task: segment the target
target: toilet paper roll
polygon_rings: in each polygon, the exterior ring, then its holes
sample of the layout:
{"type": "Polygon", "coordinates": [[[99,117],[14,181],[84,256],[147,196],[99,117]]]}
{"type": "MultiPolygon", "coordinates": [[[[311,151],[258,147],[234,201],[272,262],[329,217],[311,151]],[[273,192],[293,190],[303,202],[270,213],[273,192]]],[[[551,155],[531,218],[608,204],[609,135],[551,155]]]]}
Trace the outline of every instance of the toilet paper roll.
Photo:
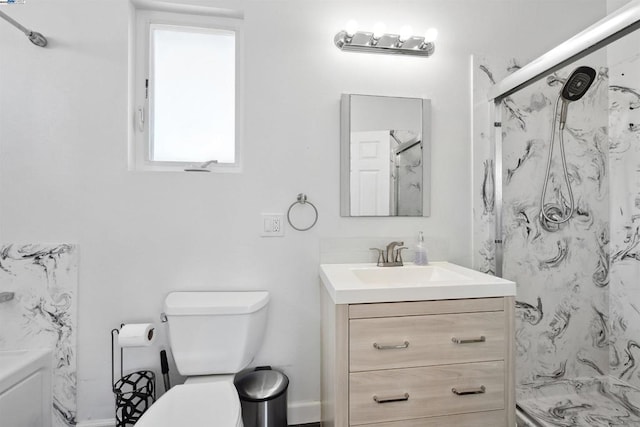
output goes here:
{"type": "Polygon", "coordinates": [[[155,340],[155,326],[150,323],[143,323],[141,324],[125,324],[120,330],[118,336],[118,343],[120,347],[135,347],[150,346],[155,340]]]}

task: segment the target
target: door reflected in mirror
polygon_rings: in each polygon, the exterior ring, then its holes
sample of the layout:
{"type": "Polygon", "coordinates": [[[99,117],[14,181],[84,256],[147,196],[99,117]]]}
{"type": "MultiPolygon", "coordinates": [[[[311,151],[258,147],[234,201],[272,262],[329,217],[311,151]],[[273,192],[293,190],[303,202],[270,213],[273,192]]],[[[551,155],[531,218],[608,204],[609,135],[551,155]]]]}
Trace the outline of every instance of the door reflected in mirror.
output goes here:
{"type": "Polygon", "coordinates": [[[342,94],[341,103],[341,216],[428,216],[430,212],[429,196],[430,156],[429,133],[430,100],[424,99],[342,94]]]}

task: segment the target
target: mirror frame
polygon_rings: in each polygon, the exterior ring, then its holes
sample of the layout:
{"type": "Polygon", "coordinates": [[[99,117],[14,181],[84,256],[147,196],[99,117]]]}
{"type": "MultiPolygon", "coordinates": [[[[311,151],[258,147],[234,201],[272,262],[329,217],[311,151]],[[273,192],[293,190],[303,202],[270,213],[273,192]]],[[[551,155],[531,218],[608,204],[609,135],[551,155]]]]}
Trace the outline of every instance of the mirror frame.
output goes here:
{"type": "Polygon", "coordinates": [[[340,216],[344,217],[395,218],[418,218],[430,216],[431,212],[430,200],[431,188],[431,138],[430,134],[431,122],[431,99],[400,97],[355,94],[341,94],[341,100],[340,123],[340,216]],[[350,157],[351,113],[351,96],[369,96],[383,98],[394,98],[417,99],[421,100],[422,112],[422,162],[423,166],[422,199],[422,216],[375,216],[367,215],[353,216],[350,214],[351,210],[350,189],[350,179],[351,161],[350,157]]]}

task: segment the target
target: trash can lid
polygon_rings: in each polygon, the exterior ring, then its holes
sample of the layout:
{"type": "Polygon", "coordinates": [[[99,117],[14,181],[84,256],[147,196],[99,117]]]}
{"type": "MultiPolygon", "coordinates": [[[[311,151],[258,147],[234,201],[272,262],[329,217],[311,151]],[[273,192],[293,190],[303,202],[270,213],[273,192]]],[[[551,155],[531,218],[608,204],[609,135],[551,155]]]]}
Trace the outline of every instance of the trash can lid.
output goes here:
{"type": "Polygon", "coordinates": [[[237,378],[234,382],[240,397],[243,401],[262,402],[275,399],[287,391],[289,380],[285,374],[279,371],[268,368],[258,368],[255,370],[247,373],[237,378]]]}

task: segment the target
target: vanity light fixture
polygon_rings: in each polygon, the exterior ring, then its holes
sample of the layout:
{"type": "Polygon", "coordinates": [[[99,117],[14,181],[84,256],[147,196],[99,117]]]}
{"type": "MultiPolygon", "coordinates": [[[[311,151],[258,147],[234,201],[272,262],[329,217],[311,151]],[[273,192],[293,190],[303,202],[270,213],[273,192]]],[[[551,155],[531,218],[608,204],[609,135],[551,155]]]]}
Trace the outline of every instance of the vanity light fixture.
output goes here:
{"type": "Polygon", "coordinates": [[[356,22],[352,20],[346,24],[345,29],[337,33],[334,38],[335,45],[341,50],[346,51],[373,53],[399,54],[426,57],[431,56],[435,50],[435,46],[434,42],[437,36],[437,30],[432,28],[426,31],[425,36],[417,36],[411,35],[412,30],[410,26],[403,26],[399,34],[395,34],[385,33],[384,24],[380,23],[376,24],[372,32],[358,31],[356,22]]]}

